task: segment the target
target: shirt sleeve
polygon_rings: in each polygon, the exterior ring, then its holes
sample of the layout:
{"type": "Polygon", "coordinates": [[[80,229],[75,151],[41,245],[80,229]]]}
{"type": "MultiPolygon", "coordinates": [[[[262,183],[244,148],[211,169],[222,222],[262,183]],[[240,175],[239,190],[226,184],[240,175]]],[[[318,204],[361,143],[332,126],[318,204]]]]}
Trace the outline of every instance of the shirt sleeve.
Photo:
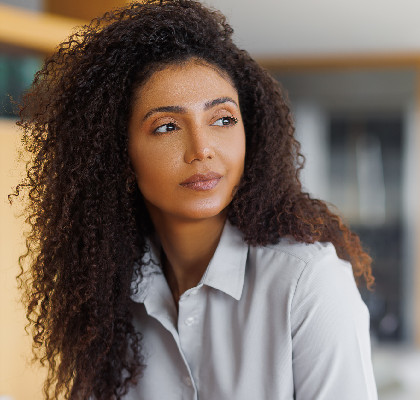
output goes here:
{"type": "Polygon", "coordinates": [[[333,248],[324,251],[306,265],[297,283],[291,306],[292,351],[295,400],[377,400],[377,392],[372,368],[369,331],[369,313],[357,289],[350,264],[338,258],[333,248]]]}

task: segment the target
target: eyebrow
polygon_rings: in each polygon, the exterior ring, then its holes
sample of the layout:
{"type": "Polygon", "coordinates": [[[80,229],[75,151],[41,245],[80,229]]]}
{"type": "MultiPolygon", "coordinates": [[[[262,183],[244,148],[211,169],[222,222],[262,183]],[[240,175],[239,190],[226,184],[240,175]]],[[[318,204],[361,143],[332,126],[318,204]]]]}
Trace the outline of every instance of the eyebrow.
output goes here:
{"type": "MultiPolygon", "coordinates": [[[[152,109],[147,112],[143,119],[143,122],[152,115],[156,113],[163,112],[171,112],[176,113],[183,114],[187,113],[187,109],[181,106],[163,106],[161,107],[157,107],[152,109]]],[[[233,104],[239,109],[237,102],[230,97],[220,97],[222,98],[217,98],[213,100],[207,101],[204,105],[203,109],[206,111],[216,106],[216,105],[223,104],[229,102],[233,104]]]]}
{"type": "Polygon", "coordinates": [[[204,110],[208,110],[213,107],[219,104],[222,104],[228,102],[232,103],[238,108],[239,108],[238,104],[230,97],[222,97],[220,98],[219,98],[206,102],[204,106],[204,110]]]}

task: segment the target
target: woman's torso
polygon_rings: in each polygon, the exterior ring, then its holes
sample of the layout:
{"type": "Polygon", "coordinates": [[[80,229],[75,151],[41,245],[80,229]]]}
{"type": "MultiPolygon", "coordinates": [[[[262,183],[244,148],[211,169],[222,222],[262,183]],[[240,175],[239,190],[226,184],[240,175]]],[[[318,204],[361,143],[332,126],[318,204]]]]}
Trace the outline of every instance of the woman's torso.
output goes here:
{"type": "Polygon", "coordinates": [[[337,258],[334,247],[330,244],[303,245],[284,238],[277,246],[253,247],[245,244],[239,231],[227,223],[218,247],[200,284],[181,295],[178,315],[172,296],[163,274],[158,272],[147,276],[140,285],[138,294],[133,296],[133,323],[143,336],[143,351],[146,367],[144,375],[123,399],[166,400],[180,400],[315,399],[377,399],[370,361],[370,348],[368,330],[368,314],[355,285],[350,265],[337,258]]]}

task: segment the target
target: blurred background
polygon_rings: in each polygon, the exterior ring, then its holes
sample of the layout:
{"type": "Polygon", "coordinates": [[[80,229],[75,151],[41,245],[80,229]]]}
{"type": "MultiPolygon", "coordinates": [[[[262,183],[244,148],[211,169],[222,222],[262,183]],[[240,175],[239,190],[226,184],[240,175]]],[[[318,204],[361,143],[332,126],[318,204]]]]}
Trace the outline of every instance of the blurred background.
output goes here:
{"type": "MultiPolygon", "coordinates": [[[[280,81],[288,95],[296,125],[296,132],[307,160],[302,179],[307,192],[331,203],[359,235],[374,259],[375,291],[360,290],[371,314],[372,355],[380,399],[407,400],[420,399],[420,252],[419,188],[420,120],[420,2],[416,0],[337,1],[333,0],[206,0],[207,4],[221,10],[233,26],[237,43],[248,51],[280,81]]],[[[44,59],[74,28],[109,9],[126,4],[124,0],[0,0],[0,305],[0,400],[42,399],[42,382],[45,372],[37,366],[30,366],[31,343],[24,331],[25,319],[14,277],[18,274],[17,257],[24,252],[23,222],[17,218],[19,209],[8,205],[7,196],[23,172],[23,165],[17,161],[21,135],[14,125],[16,118],[9,96],[18,101],[44,59]]]]}

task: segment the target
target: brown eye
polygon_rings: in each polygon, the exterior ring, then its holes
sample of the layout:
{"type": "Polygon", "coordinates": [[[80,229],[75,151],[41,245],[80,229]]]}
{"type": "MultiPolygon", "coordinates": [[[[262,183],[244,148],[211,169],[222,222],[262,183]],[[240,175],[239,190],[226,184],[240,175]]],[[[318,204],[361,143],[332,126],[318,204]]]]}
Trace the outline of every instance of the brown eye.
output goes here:
{"type": "Polygon", "coordinates": [[[153,132],[158,134],[162,134],[177,130],[179,128],[173,123],[168,123],[163,125],[162,125],[155,129],[153,132]]]}
{"type": "Polygon", "coordinates": [[[235,125],[238,121],[238,119],[233,117],[226,116],[226,117],[219,118],[219,119],[212,124],[212,125],[217,126],[226,126],[235,125]]]}

